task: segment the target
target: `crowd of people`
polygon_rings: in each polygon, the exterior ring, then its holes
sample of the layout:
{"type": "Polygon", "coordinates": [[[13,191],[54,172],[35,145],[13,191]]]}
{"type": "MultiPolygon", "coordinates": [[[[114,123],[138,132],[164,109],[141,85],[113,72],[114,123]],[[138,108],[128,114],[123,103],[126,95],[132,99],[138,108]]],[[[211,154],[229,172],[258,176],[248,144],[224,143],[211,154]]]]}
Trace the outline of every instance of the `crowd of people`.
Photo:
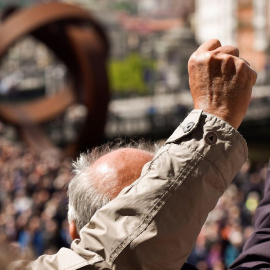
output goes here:
{"type": "MultiPolygon", "coordinates": [[[[0,205],[1,209],[0,218],[0,239],[1,247],[7,247],[13,251],[13,256],[21,258],[25,256],[34,258],[43,254],[54,254],[62,247],[69,247],[71,242],[68,229],[66,186],[71,177],[71,159],[62,157],[52,152],[48,152],[38,155],[18,141],[8,139],[4,125],[0,125],[0,205]]],[[[243,245],[248,237],[253,231],[252,227],[255,210],[262,196],[263,189],[266,173],[267,164],[246,162],[218,203],[216,207],[210,214],[199,236],[188,261],[199,269],[226,269],[235,259],[241,251],[243,245]]]]}
{"type": "Polygon", "coordinates": [[[210,214],[205,224],[200,233],[192,253],[189,258],[190,263],[197,266],[198,269],[213,269],[218,270],[227,269],[234,261],[240,253],[244,244],[253,231],[254,217],[254,213],[263,194],[263,190],[267,169],[267,163],[250,163],[248,160],[244,165],[233,181],[227,189],[215,208],[210,214]]]}
{"type": "Polygon", "coordinates": [[[7,139],[5,127],[1,125],[0,132],[0,164],[1,168],[0,173],[0,205],[1,209],[0,218],[0,235],[1,247],[7,247],[9,242],[13,252],[11,256],[18,257],[36,257],[45,253],[50,254],[54,253],[63,246],[69,247],[71,241],[69,235],[67,218],[67,205],[66,186],[70,178],[71,159],[67,158],[62,158],[54,152],[49,151],[38,155],[21,143],[17,141],[7,139]]]}

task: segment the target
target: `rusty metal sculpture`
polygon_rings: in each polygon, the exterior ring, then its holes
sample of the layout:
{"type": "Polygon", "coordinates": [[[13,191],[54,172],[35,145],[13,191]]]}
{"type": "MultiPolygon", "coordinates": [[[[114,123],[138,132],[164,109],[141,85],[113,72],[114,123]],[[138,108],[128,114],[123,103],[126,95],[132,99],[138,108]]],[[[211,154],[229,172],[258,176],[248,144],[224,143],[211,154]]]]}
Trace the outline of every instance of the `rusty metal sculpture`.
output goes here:
{"type": "Polygon", "coordinates": [[[65,89],[58,92],[58,94],[24,104],[15,104],[11,106],[0,102],[0,118],[4,121],[14,124],[21,130],[26,141],[39,150],[52,146],[52,144],[39,127],[40,124],[54,118],[62,112],[71,104],[76,101],[85,105],[88,109],[88,113],[86,121],[82,131],[72,149],[78,151],[91,147],[100,143],[103,133],[106,120],[109,91],[108,80],[106,70],[106,65],[109,49],[109,43],[102,27],[89,13],[76,6],[62,3],[51,2],[39,5],[29,8],[17,11],[6,19],[0,26],[0,60],[12,44],[20,38],[26,35],[31,35],[48,46],[67,67],[72,77],[72,84],[65,89]]]}

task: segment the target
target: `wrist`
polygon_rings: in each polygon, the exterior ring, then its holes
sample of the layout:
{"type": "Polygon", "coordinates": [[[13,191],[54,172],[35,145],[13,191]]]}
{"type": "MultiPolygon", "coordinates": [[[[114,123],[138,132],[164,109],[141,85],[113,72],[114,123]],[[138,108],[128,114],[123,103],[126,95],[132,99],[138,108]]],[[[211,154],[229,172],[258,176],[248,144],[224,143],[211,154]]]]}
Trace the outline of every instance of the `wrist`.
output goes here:
{"type": "MultiPolygon", "coordinates": [[[[223,106],[218,106],[220,107],[214,106],[216,107],[210,106],[201,106],[203,105],[197,106],[194,105],[194,109],[200,109],[207,113],[208,113],[217,117],[228,123],[230,125],[235,129],[237,130],[239,127],[242,121],[242,117],[241,119],[234,110],[228,108],[223,106]]],[[[245,115],[245,114],[246,113],[242,114],[245,115]]]]}

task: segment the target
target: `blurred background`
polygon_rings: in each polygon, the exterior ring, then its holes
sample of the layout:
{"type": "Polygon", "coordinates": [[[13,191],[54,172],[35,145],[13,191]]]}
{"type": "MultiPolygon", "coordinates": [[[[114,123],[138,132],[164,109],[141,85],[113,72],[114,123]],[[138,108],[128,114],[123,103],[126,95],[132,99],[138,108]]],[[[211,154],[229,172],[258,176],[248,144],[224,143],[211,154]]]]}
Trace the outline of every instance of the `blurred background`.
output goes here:
{"type": "MultiPolygon", "coordinates": [[[[270,0],[139,0],[67,0],[62,2],[77,5],[93,15],[105,29],[111,45],[107,71],[111,89],[106,122],[101,142],[123,137],[128,141],[144,138],[154,141],[162,141],[168,137],[192,108],[192,101],[189,91],[187,64],[189,57],[201,43],[211,38],[218,38],[223,45],[230,44],[237,46],[240,50],[240,56],[246,59],[258,73],[258,79],[254,89],[249,110],[239,130],[247,140],[250,151],[249,161],[245,164],[208,219],[199,236],[189,261],[200,269],[226,269],[238,255],[247,237],[251,234],[255,210],[262,195],[266,172],[266,167],[270,153],[270,0]]],[[[54,254],[61,246],[70,246],[70,238],[68,234],[66,186],[70,178],[71,160],[78,154],[68,155],[62,150],[76,140],[86,118],[88,109],[84,104],[76,102],[69,106],[56,117],[39,125],[42,131],[55,147],[50,151],[36,151],[23,137],[16,126],[6,121],[0,121],[0,242],[18,257],[35,257],[45,253],[54,254]]],[[[55,95],[64,87],[69,84],[70,71],[63,61],[50,49],[32,36],[23,36],[15,42],[1,58],[0,67],[0,106],[12,107],[55,95]]],[[[21,0],[0,0],[2,23],[18,8],[25,8],[47,1],[21,0]]]]}

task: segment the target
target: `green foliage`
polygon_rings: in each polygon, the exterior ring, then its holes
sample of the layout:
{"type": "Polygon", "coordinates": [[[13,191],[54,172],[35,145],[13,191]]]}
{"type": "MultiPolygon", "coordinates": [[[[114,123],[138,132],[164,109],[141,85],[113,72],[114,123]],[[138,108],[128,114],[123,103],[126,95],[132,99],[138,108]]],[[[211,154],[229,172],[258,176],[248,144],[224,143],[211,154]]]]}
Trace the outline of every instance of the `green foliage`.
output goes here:
{"type": "Polygon", "coordinates": [[[120,94],[134,93],[142,94],[146,94],[148,89],[147,90],[147,85],[144,79],[144,74],[145,70],[149,70],[153,72],[155,69],[155,61],[151,60],[147,60],[143,58],[137,53],[133,53],[129,55],[129,56],[122,60],[111,60],[109,67],[109,72],[111,84],[113,91],[120,94]]]}
{"type": "Polygon", "coordinates": [[[135,3],[123,1],[122,2],[118,2],[113,4],[113,7],[114,9],[119,11],[119,10],[128,12],[128,13],[132,14],[136,14],[137,12],[137,5],[135,3]]]}

